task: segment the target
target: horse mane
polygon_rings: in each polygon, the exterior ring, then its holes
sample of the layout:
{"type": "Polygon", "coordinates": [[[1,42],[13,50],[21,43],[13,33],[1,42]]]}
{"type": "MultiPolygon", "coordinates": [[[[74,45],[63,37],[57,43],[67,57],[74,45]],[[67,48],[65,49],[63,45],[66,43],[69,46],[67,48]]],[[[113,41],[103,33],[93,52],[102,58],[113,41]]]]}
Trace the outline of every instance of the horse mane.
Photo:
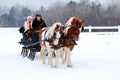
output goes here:
{"type": "Polygon", "coordinates": [[[50,27],[46,33],[46,38],[51,38],[53,36],[54,32],[55,29],[57,25],[63,25],[59,22],[54,23],[51,27],[50,27]]]}
{"type": "Polygon", "coordinates": [[[64,31],[65,35],[66,35],[69,28],[70,28],[69,25],[70,27],[72,20],[76,17],[73,17],[69,18],[69,19],[66,23],[66,27],[64,31]]]}
{"type": "Polygon", "coordinates": [[[66,22],[66,26],[72,25],[71,24],[72,20],[76,17],[73,17],[69,18],[70,19],[66,22]]]}

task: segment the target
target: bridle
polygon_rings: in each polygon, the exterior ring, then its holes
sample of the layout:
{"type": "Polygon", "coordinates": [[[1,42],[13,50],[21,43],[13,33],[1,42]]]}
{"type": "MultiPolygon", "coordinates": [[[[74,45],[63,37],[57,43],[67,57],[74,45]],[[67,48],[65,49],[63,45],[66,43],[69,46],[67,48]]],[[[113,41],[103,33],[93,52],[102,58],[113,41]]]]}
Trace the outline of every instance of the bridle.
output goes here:
{"type": "MultiPolygon", "coordinates": [[[[79,27],[77,27],[77,24],[72,24],[74,25],[65,25],[66,28],[70,27],[74,30],[74,35],[77,35],[75,32],[77,30],[80,28],[81,28],[81,32],[82,30],[83,32],[84,28],[83,24],[79,27]]],[[[67,33],[65,29],[65,35],[67,33]]]]}
{"type": "Polygon", "coordinates": [[[78,25],[76,24],[72,25],[64,25],[67,27],[71,27],[75,30],[79,29],[77,28],[83,28],[80,30],[84,30],[84,28],[83,24],[79,27],[75,27],[78,25]]]}
{"type": "Polygon", "coordinates": [[[60,33],[61,36],[63,34],[62,27],[61,25],[58,30],[54,30],[53,37],[55,39],[61,39],[56,37],[58,32],[59,33],[60,33]],[[55,34],[55,38],[54,36],[55,34]]]}

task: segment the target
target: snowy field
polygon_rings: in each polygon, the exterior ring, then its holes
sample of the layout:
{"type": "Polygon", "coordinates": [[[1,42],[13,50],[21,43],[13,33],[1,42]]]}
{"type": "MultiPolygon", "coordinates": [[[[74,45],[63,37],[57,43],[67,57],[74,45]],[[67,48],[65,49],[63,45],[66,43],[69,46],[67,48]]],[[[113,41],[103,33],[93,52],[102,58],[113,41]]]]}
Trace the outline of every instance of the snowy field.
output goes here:
{"type": "Polygon", "coordinates": [[[95,33],[81,33],[81,38],[79,41],[77,46],[75,46],[74,51],[73,49],[72,56],[73,68],[70,69],[68,68],[60,62],[60,64],[58,68],[51,68],[46,64],[42,64],[42,62],[39,58],[39,53],[37,53],[37,54],[34,61],[31,61],[27,58],[25,58],[20,55],[21,51],[21,47],[18,43],[21,37],[21,34],[19,34],[18,29],[4,28],[0,28],[0,80],[120,80],[120,34],[118,33],[109,33],[96,35],[95,33]]]}

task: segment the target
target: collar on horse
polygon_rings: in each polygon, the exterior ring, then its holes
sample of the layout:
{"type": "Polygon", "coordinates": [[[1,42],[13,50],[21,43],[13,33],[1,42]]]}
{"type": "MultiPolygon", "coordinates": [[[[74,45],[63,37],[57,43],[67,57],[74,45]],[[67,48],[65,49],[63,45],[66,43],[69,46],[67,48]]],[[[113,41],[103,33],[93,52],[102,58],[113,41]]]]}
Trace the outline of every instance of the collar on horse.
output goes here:
{"type": "MultiPolygon", "coordinates": [[[[63,45],[59,47],[62,47],[74,45],[77,45],[77,43],[75,42],[74,44],[72,43],[68,44],[70,45],[65,45],[64,42],[65,39],[70,40],[70,42],[74,41],[77,41],[76,40],[75,37],[70,37],[66,35],[66,34],[67,33],[65,29],[65,34],[62,36],[59,41],[59,42],[63,45]]],[[[67,29],[67,27],[72,27],[74,30],[75,31],[80,28],[76,27],[76,25],[65,25],[67,29]]],[[[82,26],[81,24],[82,28],[81,30],[84,30],[83,24],[82,26]]],[[[74,35],[77,35],[79,34],[76,34],[74,31],[74,35]]]]}

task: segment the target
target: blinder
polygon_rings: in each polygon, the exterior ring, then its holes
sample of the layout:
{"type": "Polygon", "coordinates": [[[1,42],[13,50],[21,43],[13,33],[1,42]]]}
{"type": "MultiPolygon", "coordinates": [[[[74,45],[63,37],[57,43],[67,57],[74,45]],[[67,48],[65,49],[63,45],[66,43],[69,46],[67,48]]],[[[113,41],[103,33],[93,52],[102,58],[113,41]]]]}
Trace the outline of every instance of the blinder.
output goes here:
{"type": "Polygon", "coordinates": [[[61,34],[63,33],[62,29],[61,28],[59,29],[54,31],[54,34],[58,32],[61,34]]]}
{"type": "Polygon", "coordinates": [[[85,30],[84,29],[83,25],[81,31],[85,30]]]}

